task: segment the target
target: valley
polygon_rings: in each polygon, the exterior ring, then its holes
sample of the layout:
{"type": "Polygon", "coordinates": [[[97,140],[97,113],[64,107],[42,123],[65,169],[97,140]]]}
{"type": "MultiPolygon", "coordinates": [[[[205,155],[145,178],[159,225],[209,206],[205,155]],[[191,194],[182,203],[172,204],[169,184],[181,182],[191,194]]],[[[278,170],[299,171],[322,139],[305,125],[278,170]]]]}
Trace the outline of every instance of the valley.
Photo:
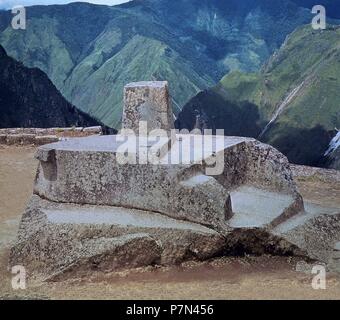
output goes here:
{"type": "Polygon", "coordinates": [[[340,28],[336,26],[330,26],[324,31],[315,31],[307,25],[299,28],[289,36],[279,50],[273,54],[266,64],[256,73],[244,73],[237,71],[227,74],[215,87],[198,95],[188,102],[177,119],[177,127],[193,129],[197,122],[197,117],[201,122],[200,127],[224,128],[226,135],[242,135],[254,137],[272,145],[286,155],[291,162],[301,164],[316,166],[324,166],[325,160],[324,155],[340,124],[339,91],[340,80],[338,76],[340,68],[340,28]]]}
{"type": "Polygon", "coordinates": [[[273,52],[298,25],[311,22],[311,14],[308,9],[297,6],[294,2],[274,0],[269,2],[264,0],[222,2],[217,0],[191,1],[146,0],[134,1],[114,7],[100,6],[83,3],[76,3],[60,6],[36,6],[27,8],[27,30],[13,30],[8,24],[10,12],[0,11],[0,43],[12,57],[22,62],[29,67],[38,67],[47,74],[57,88],[70,103],[111,127],[119,128],[122,108],[122,89],[125,84],[133,81],[152,80],[168,80],[173,98],[173,110],[176,116],[188,100],[199,92],[212,86],[231,70],[257,71],[273,52]]]}

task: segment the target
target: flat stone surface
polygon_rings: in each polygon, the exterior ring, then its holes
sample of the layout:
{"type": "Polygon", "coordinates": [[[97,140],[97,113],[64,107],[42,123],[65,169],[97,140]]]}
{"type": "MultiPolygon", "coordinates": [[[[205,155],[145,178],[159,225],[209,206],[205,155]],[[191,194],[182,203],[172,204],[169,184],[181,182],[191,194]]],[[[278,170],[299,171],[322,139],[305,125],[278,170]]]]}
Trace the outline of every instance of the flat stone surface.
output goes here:
{"type": "Polygon", "coordinates": [[[108,207],[104,208],[91,206],[79,208],[69,205],[63,205],[57,209],[46,209],[42,211],[47,215],[48,222],[60,224],[64,223],[71,224],[91,224],[98,225],[102,224],[117,225],[127,227],[155,228],[168,229],[188,230],[201,232],[211,234],[216,234],[216,232],[210,229],[198,224],[177,220],[165,216],[157,213],[150,213],[145,211],[116,207],[108,207]]]}
{"type": "Polygon", "coordinates": [[[268,224],[281,215],[284,209],[292,203],[293,199],[291,196],[267,191],[252,187],[244,186],[235,190],[230,193],[231,197],[232,207],[234,215],[230,221],[229,219],[229,225],[232,227],[237,228],[260,227],[268,224]]]}
{"type": "Polygon", "coordinates": [[[335,242],[334,249],[336,251],[340,251],[340,241],[336,243],[335,242]]]}
{"type": "MultiPolygon", "coordinates": [[[[41,147],[40,150],[51,150],[81,152],[109,152],[115,154],[119,153],[123,154],[127,151],[132,154],[137,152],[137,160],[139,155],[151,149],[158,149],[160,152],[160,158],[158,164],[163,165],[170,165],[202,163],[203,160],[209,158],[214,154],[221,153],[226,149],[231,148],[244,142],[255,141],[255,139],[239,137],[229,137],[206,135],[185,135],[177,134],[175,139],[171,140],[166,137],[159,137],[156,142],[146,137],[127,138],[126,136],[117,135],[107,136],[93,136],[78,138],[66,138],[56,143],[47,144],[41,147]]],[[[150,150],[150,154],[154,154],[150,150]]]]}
{"type": "Polygon", "coordinates": [[[169,83],[166,81],[141,81],[139,82],[133,82],[126,85],[125,88],[146,87],[155,88],[163,88],[169,83]]]}
{"type": "Polygon", "coordinates": [[[159,163],[163,164],[171,162],[169,163],[175,163],[168,160],[171,159],[178,159],[180,163],[200,163],[204,160],[212,156],[213,153],[217,154],[222,152],[226,149],[231,148],[246,141],[252,141],[254,140],[249,138],[235,137],[230,137],[207,135],[178,134],[177,134],[176,139],[172,145],[171,149],[169,150],[169,154],[164,156],[159,163]]]}
{"type": "Polygon", "coordinates": [[[340,209],[338,208],[320,206],[312,203],[308,202],[305,201],[304,205],[305,207],[305,211],[300,213],[297,215],[291,218],[278,226],[273,230],[276,234],[285,233],[297,227],[302,225],[314,217],[316,217],[323,214],[330,214],[330,215],[334,214],[334,215],[339,213],[340,209]]]}
{"type": "Polygon", "coordinates": [[[213,178],[208,176],[202,175],[196,175],[198,176],[194,176],[183,182],[182,181],[182,185],[184,185],[190,187],[194,187],[201,184],[205,184],[208,183],[213,180],[213,178]]]}
{"type": "MultiPolygon", "coordinates": [[[[129,140],[124,136],[114,135],[110,135],[106,136],[93,136],[78,138],[66,138],[61,141],[40,147],[43,149],[50,149],[70,151],[82,151],[111,152],[115,153],[117,150],[123,143],[132,150],[134,141],[133,139],[129,140]]],[[[194,144],[195,139],[199,139],[197,135],[184,135],[176,134],[176,140],[172,148],[168,150],[174,153],[174,156],[181,150],[180,145],[190,146],[191,150],[195,150],[196,160],[200,160],[204,157],[203,150],[204,142],[194,144]]],[[[245,141],[254,141],[250,138],[234,137],[211,136],[207,135],[203,139],[207,141],[213,141],[212,143],[218,147],[216,148],[211,149],[218,152],[227,147],[231,147],[245,141]]],[[[139,139],[141,144],[151,147],[157,142],[154,141],[146,140],[144,136],[139,139]]],[[[165,137],[160,137],[158,142],[168,143],[169,138],[165,137]]],[[[205,149],[209,152],[209,147],[205,149]]],[[[211,156],[211,153],[207,154],[211,156]]]]}

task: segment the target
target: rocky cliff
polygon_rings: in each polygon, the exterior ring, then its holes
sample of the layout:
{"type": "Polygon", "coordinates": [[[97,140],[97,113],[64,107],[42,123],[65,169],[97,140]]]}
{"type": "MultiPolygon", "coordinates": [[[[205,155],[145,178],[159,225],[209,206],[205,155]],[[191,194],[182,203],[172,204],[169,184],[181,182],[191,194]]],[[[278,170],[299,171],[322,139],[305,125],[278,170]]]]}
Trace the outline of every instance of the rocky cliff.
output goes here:
{"type": "Polygon", "coordinates": [[[0,45],[0,127],[4,128],[23,127],[39,127],[43,128],[52,127],[85,126],[100,125],[100,123],[86,114],[80,111],[75,107],[66,101],[49,79],[44,72],[36,68],[27,68],[22,63],[18,62],[7,55],[5,50],[0,45]]]}

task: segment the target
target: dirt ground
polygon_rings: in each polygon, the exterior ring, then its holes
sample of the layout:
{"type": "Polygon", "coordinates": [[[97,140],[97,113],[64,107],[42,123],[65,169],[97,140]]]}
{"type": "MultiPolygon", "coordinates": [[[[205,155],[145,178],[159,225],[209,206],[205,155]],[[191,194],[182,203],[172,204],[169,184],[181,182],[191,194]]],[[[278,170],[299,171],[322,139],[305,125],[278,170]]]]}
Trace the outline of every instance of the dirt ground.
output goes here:
{"type": "MultiPolygon", "coordinates": [[[[91,278],[70,280],[59,282],[40,283],[28,281],[26,290],[13,290],[11,286],[11,273],[7,265],[9,249],[15,239],[20,217],[31,194],[37,163],[33,156],[36,149],[29,147],[10,147],[0,146],[0,297],[6,298],[61,299],[340,299],[340,278],[333,274],[327,274],[327,286],[325,290],[314,290],[311,286],[313,275],[307,272],[296,272],[299,259],[286,257],[272,257],[268,256],[256,257],[248,256],[240,258],[221,258],[202,263],[194,262],[171,268],[159,267],[142,268],[131,271],[125,271],[103,275],[94,273],[91,278]]],[[[305,198],[312,202],[340,208],[340,185],[337,180],[313,177],[298,178],[299,188],[305,198]]]]}

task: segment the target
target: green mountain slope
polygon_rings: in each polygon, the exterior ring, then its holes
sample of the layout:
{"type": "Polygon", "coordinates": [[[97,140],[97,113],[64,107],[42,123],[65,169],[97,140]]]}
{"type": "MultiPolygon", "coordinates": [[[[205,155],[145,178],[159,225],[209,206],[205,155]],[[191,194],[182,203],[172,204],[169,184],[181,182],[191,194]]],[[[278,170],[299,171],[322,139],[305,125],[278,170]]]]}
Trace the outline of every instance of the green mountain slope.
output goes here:
{"type": "Polygon", "coordinates": [[[27,30],[14,30],[5,22],[9,20],[10,12],[0,12],[0,42],[11,56],[30,67],[37,67],[44,71],[67,99],[82,110],[112,126],[119,126],[121,114],[123,85],[130,81],[148,80],[153,79],[169,81],[171,93],[174,98],[174,112],[177,114],[187,100],[202,90],[209,88],[231,70],[256,71],[270,55],[297,26],[310,21],[311,17],[309,10],[297,7],[294,2],[277,0],[231,0],[227,1],[213,0],[136,0],[119,6],[111,7],[77,3],[59,6],[36,6],[27,8],[27,30]]]}
{"type": "MultiPolygon", "coordinates": [[[[262,140],[271,144],[287,155],[292,162],[317,165],[328,146],[329,141],[333,137],[335,128],[340,126],[340,27],[331,27],[323,31],[315,31],[309,26],[299,28],[289,36],[278,52],[275,53],[263,67],[259,73],[248,74],[237,72],[230,73],[222,79],[220,83],[207,93],[214,98],[203,104],[196,97],[186,105],[178,120],[178,127],[194,127],[193,115],[207,114],[207,110],[211,109],[214,104],[221,105],[220,118],[226,119],[223,127],[229,135],[228,117],[230,106],[235,105],[242,110],[242,105],[251,104],[257,110],[253,112],[254,126],[259,129],[258,133],[252,129],[247,130],[242,121],[232,126],[240,128],[248,135],[258,137],[262,140]],[[226,111],[226,117],[223,113],[223,107],[226,111]]],[[[214,119],[205,120],[210,126],[214,126],[214,119]]]]}
{"type": "Polygon", "coordinates": [[[130,40],[119,52],[108,60],[96,70],[92,71],[88,69],[93,68],[93,62],[96,61],[97,53],[90,55],[75,68],[72,74],[65,83],[65,87],[64,92],[67,97],[72,97],[72,101],[77,105],[83,105],[87,103],[89,107],[86,111],[115,125],[122,114],[123,86],[137,79],[142,80],[148,80],[167,79],[172,85],[172,91],[177,93],[173,98],[174,106],[180,111],[178,106],[181,106],[201,89],[208,85],[214,85],[213,79],[207,76],[205,79],[195,72],[191,66],[176,52],[163,43],[152,39],[137,35],[130,40]]]}

